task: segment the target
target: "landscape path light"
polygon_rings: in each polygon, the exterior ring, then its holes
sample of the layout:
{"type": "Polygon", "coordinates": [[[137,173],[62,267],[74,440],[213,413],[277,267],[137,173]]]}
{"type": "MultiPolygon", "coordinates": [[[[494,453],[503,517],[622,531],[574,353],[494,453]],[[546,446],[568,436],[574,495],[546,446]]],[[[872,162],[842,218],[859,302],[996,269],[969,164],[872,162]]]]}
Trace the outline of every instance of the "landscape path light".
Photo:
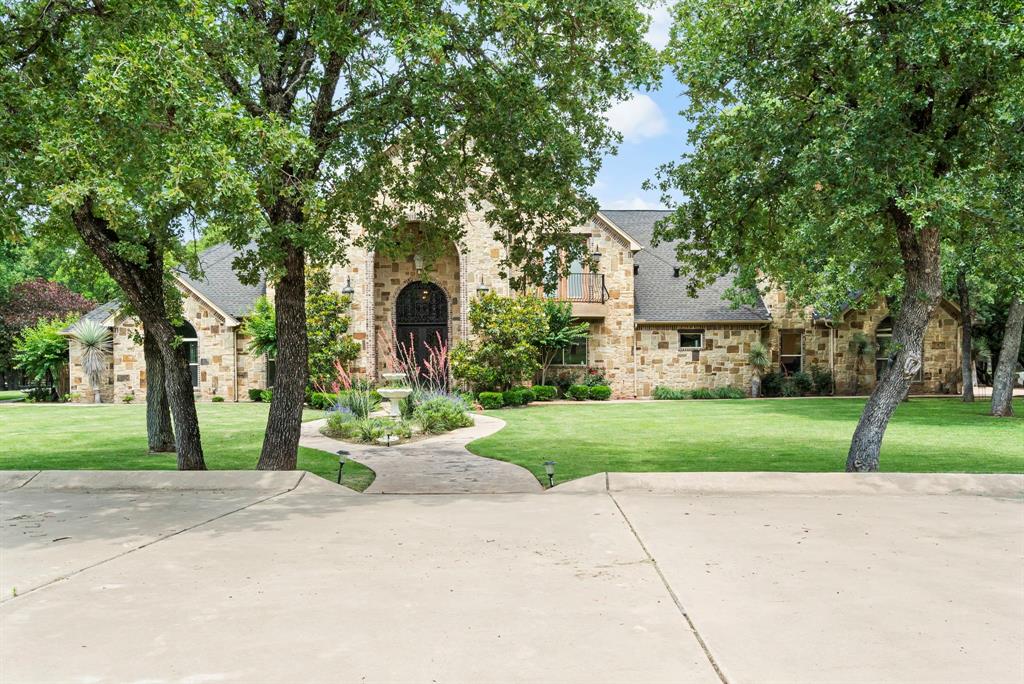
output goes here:
{"type": "Polygon", "coordinates": [[[337,483],[341,485],[342,479],[343,469],[345,464],[348,460],[349,451],[342,450],[337,451],[339,467],[338,472],[337,483]]]}
{"type": "Polygon", "coordinates": [[[555,468],[556,462],[552,460],[544,461],[544,466],[545,472],[548,478],[549,487],[553,487],[554,478],[555,472],[555,468]]]}

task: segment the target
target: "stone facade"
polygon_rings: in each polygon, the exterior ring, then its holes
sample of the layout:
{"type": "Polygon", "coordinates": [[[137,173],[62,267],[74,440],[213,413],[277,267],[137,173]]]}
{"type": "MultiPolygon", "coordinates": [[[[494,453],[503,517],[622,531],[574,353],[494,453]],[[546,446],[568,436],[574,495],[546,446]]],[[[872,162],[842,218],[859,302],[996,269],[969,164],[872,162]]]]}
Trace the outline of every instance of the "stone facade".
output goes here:
{"type": "MultiPolygon", "coordinates": [[[[249,340],[241,332],[237,322],[230,321],[213,307],[186,288],[182,288],[183,317],[197,330],[198,386],[195,390],[196,399],[207,400],[219,395],[226,401],[247,400],[249,388],[266,388],[266,360],[261,356],[250,355],[247,350],[249,340]]],[[[135,318],[117,316],[112,322],[113,347],[109,375],[104,378],[101,400],[105,402],[122,402],[127,397],[133,397],[132,401],[144,402],[148,390],[142,340],[142,327],[135,318]]],[[[73,340],[70,346],[69,361],[71,392],[79,402],[92,403],[93,392],[82,369],[80,350],[73,340]]]]}
{"type": "MultiPolygon", "coordinates": [[[[589,252],[598,254],[595,273],[603,277],[604,296],[602,302],[573,302],[573,311],[590,325],[585,366],[551,366],[548,378],[564,372],[582,377],[589,367],[605,374],[615,398],[648,397],[658,385],[684,389],[734,387],[749,391],[752,372],[746,358],[752,344],[760,340],[771,349],[774,363],[780,362],[781,335],[800,332],[800,364],[805,371],[814,364],[833,369],[838,393],[869,392],[875,381],[875,358],[857,360],[852,348],[856,333],[862,333],[873,343],[879,325],[890,315],[884,301],[866,309],[849,311],[833,323],[814,318],[809,310],[791,307],[783,290],[770,287],[762,298],[771,320],[637,322],[635,316],[635,254],[644,247],[599,215],[573,230],[586,236],[589,252]],[[700,349],[680,348],[680,330],[702,333],[700,349]]],[[[363,347],[351,370],[354,375],[376,378],[388,368],[388,354],[379,342],[393,340],[397,324],[396,303],[403,288],[423,280],[440,287],[447,301],[447,344],[471,338],[468,317],[470,300],[483,290],[505,295],[513,294],[498,265],[506,252],[481,210],[465,215],[463,238],[428,265],[413,255],[397,257],[375,253],[358,244],[359,230],[351,230],[346,263],[332,267],[331,282],[336,291],[351,294],[350,333],[363,347]]],[[[198,399],[222,396],[227,401],[248,400],[248,390],[268,387],[266,358],[249,355],[239,321],[223,314],[210,302],[183,284],[185,317],[197,330],[199,369],[198,399]]],[[[911,391],[931,393],[954,391],[958,379],[959,327],[955,309],[945,302],[936,312],[926,331],[923,373],[911,391]]],[[[135,320],[114,320],[114,352],[109,373],[102,383],[102,401],[119,401],[127,395],[143,402],[147,388],[141,344],[135,343],[140,330],[135,320]]],[[[91,401],[93,395],[81,370],[80,355],[72,343],[70,355],[71,391],[83,402],[91,401]]],[[[273,299],[273,286],[267,283],[267,296],[273,299]]]]}

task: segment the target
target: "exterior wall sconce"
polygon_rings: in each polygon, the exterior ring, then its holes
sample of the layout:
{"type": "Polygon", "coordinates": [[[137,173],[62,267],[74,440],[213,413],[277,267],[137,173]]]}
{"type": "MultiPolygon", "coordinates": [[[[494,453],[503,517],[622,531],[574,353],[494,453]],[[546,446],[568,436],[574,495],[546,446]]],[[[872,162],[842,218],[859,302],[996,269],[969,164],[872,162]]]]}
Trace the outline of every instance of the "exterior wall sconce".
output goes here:
{"type": "Polygon", "coordinates": [[[490,288],[484,284],[482,274],[481,279],[476,289],[478,295],[483,295],[489,292],[490,288]]]}
{"type": "Polygon", "coordinates": [[[342,288],[341,293],[344,295],[350,296],[354,294],[354,290],[351,284],[351,278],[352,277],[348,276],[346,281],[346,285],[342,288]]]}
{"type": "Polygon", "coordinates": [[[422,271],[424,267],[424,258],[419,252],[413,255],[414,266],[417,271],[422,271]]]}

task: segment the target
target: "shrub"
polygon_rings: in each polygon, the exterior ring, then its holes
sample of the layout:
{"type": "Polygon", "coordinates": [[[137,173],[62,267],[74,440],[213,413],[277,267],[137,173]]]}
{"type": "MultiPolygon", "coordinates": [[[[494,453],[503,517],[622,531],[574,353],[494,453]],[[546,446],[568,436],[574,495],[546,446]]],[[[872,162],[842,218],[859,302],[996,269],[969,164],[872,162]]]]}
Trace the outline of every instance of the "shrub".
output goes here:
{"type": "Polygon", "coordinates": [[[715,388],[712,392],[713,397],[717,399],[741,399],[746,398],[745,392],[737,388],[730,386],[715,388]]]}
{"type": "Polygon", "coordinates": [[[362,418],[355,421],[354,433],[356,438],[361,442],[370,443],[385,435],[388,427],[385,423],[383,419],[375,418],[362,418]]]}
{"type": "Polygon", "coordinates": [[[327,426],[324,433],[331,437],[346,438],[350,438],[354,435],[355,424],[357,420],[353,414],[346,409],[337,409],[329,412],[327,418],[327,426]]]}
{"type": "Polygon", "coordinates": [[[380,401],[380,397],[372,387],[365,383],[361,383],[358,385],[353,385],[352,389],[338,394],[337,405],[342,408],[346,408],[354,415],[358,418],[367,418],[372,411],[376,409],[380,401]]]}
{"type": "Polygon", "coordinates": [[[516,388],[505,391],[503,393],[504,404],[508,406],[522,406],[525,402],[525,398],[522,389],[516,388]]]}
{"type": "Polygon", "coordinates": [[[484,409],[501,409],[505,404],[503,393],[497,392],[482,392],[478,394],[478,399],[481,405],[484,409]]]}
{"type": "Polygon", "coordinates": [[[828,395],[833,393],[834,387],[834,381],[832,373],[827,368],[814,363],[810,368],[810,374],[814,392],[820,395],[828,395]]]}
{"type": "Polygon", "coordinates": [[[272,401],[273,393],[272,389],[266,389],[260,391],[260,401],[268,403],[272,401]]]}
{"type": "Polygon", "coordinates": [[[579,377],[577,372],[569,370],[564,370],[559,372],[555,378],[555,385],[563,396],[565,396],[572,385],[576,384],[579,377]]]}
{"type": "Polygon", "coordinates": [[[603,371],[597,368],[588,368],[587,372],[583,379],[582,383],[589,387],[602,386],[606,386],[610,385],[609,381],[605,378],[603,371]]]}
{"type": "Polygon", "coordinates": [[[777,371],[773,371],[763,376],[761,385],[762,395],[766,397],[776,397],[782,395],[782,387],[784,376],[777,371]]]}
{"type": "Polygon", "coordinates": [[[211,401],[215,403],[220,403],[225,401],[224,397],[222,396],[216,395],[218,396],[212,396],[211,401]]]}
{"type": "Polygon", "coordinates": [[[531,388],[524,388],[519,390],[522,396],[523,402],[524,405],[536,401],[536,396],[531,388]]]}
{"type": "Polygon", "coordinates": [[[610,399],[611,395],[611,388],[606,385],[596,385],[590,387],[588,395],[590,400],[595,400],[602,401],[610,399]]]}
{"type": "Polygon", "coordinates": [[[312,408],[326,411],[330,410],[336,406],[338,402],[338,395],[326,392],[314,392],[307,393],[307,404],[312,408]]]}
{"type": "Polygon", "coordinates": [[[681,389],[677,389],[661,386],[656,386],[652,394],[653,398],[657,400],[680,400],[689,398],[689,393],[685,390],[681,389]]]}
{"type": "Polygon", "coordinates": [[[780,392],[782,397],[799,397],[803,395],[795,380],[793,377],[787,377],[782,380],[780,392]]]}
{"type": "Polygon", "coordinates": [[[578,401],[582,401],[588,399],[590,394],[590,389],[588,386],[580,384],[571,385],[566,392],[566,397],[578,401]]]}
{"type": "Polygon", "coordinates": [[[262,391],[264,391],[260,389],[252,388],[248,390],[248,395],[250,400],[256,402],[262,402],[262,391]]]}
{"type": "Polygon", "coordinates": [[[122,402],[126,404],[132,403],[135,399],[134,393],[129,393],[122,396],[122,402]]]}
{"type": "Polygon", "coordinates": [[[553,386],[541,385],[534,385],[531,389],[534,395],[535,401],[541,401],[541,402],[553,400],[557,395],[557,388],[553,386]]]}
{"type": "Polygon", "coordinates": [[[696,399],[700,400],[711,399],[715,398],[714,394],[710,389],[706,388],[696,388],[690,395],[692,399],[696,399]]]}
{"type": "Polygon", "coordinates": [[[468,408],[464,401],[459,397],[439,395],[425,401],[414,410],[414,418],[426,434],[438,434],[473,425],[473,420],[468,413],[468,408]]]}
{"type": "Polygon", "coordinates": [[[801,396],[811,391],[813,384],[810,376],[806,373],[802,371],[797,372],[792,374],[791,378],[793,383],[801,396]]]}

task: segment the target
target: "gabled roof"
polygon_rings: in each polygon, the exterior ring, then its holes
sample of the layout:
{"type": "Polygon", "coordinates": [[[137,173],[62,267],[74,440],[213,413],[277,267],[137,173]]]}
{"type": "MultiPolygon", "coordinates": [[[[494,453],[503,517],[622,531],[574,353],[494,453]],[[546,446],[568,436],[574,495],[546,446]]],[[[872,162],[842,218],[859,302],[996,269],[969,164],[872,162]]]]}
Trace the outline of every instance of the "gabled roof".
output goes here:
{"type": "MultiPolygon", "coordinates": [[[[257,298],[266,293],[265,281],[262,277],[257,285],[246,285],[240,282],[232,267],[232,262],[243,250],[233,248],[227,242],[210,248],[199,254],[199,262],[204,276],[200,279],[192,278],[180,267],[174,269],[174,274],[182,286],[190,290],[228,319],[229,324],[234,324],[251,311],[257,298]]],[[[113,324],[113,319],[121,305],[117,300],[102,304],[83,316],[109,326],[113,324]]]]}
{"type": "Polygon", "coordinates": [[[256,285],[246,285],[240,282],[232,266],[233,261],[245,250],[235,248],[225,242],[203,251],[199,256],[202,279],[193,279],[181,268],[175,269],[177,277],[189,288],[227,315],[236,319],[240,319],[249,313],[258,298],[266,293],[265,281],[262,276],[256,285]]]}
{"type": "Polygon", "coordinates": [[[748,323],[770,320],[770,314],[759,296],[756,305],[734,307],[725,292],[733,285],[735,274],[731,273],[719,278],[692,297],[687,293],[686,278],[674,277],[674,269],[677,265],[675,250],[678,241],[663,241],[655,247],[651,245],[656,222],[672,213],[664,210],[602,210],[603,214],[643,247],[634,256],[638,271],[634,282],[636,322],[667,323],[736,322],[748,323]]]}

